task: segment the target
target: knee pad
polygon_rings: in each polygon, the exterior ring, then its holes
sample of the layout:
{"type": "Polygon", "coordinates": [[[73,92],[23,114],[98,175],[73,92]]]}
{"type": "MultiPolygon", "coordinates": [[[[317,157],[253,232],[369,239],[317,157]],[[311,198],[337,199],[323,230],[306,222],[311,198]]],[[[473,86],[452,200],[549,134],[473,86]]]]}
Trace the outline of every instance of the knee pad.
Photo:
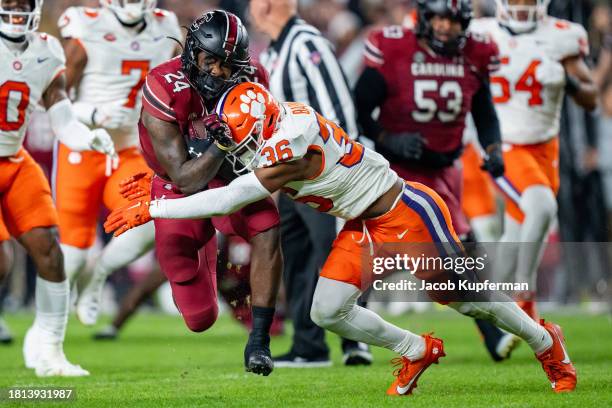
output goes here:
{"type": "Polygon", "coordinates": [[[547,219],[551,220],[557,215],[557,201],[554,192],[549,187],[541,185],[538,185],[527,188],[522,194],[520,202],[520,209],[527,215],[525,216],[533,215],[537,217],[544,217],[547,219]]]}
{"type": "Polygon", "coordinates": [[[202,332],[210,328],[214,324],[217,319],[218,315],[218,307],[216,304],[212,306],[202,309],[198,311],[190,311],[186,313],[183,313],[183,318],[187,326],[191,331],[196,332],[202,332]]]}

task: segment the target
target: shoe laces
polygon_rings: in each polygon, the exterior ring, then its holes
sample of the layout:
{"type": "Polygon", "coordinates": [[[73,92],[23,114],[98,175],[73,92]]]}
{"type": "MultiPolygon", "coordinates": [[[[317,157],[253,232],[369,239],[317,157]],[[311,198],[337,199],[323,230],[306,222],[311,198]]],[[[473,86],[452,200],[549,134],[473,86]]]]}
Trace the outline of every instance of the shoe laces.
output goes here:
{"type": "Polygon", "coordinates": [[[408,372],[410,360],[404,357],[396,357],[391,360],[391,363],[394,367],[393,376],[400,378],[400,376],[404,375],[408,372]]]}

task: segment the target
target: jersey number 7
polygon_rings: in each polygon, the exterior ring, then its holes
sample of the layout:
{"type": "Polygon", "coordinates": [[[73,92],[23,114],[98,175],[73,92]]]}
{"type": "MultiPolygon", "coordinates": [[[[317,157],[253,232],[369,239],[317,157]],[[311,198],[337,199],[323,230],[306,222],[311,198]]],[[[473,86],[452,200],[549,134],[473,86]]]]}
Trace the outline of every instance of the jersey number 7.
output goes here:
{"type": "Polygon", "coordinates": [[[150,65],[150,61],[146,60],[123,60],[121,68],[122,75],[131,75],[131,72],[135,70],[140,72],[140,77],[137,83],[132,87],[130,91],[126,103],[123,105],[128,108],[134,108],[136,105],[136,98],[145,81],[146,76],[149,70],[150,65]]]}

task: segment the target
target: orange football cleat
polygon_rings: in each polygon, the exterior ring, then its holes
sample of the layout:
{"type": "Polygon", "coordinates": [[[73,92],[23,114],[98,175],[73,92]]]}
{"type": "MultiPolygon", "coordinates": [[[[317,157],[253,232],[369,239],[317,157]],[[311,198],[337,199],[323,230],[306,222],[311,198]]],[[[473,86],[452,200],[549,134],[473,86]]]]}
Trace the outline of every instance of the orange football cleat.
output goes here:
{"type": "Polygon", "coordinates": [[[413,362],[405,357],[394,358],[391,362],[396,365],[401,365],[401,367],[395,370],[393,375],[397,377],[388,389],[386,394],[398,396],[405,395],[410,395],[417,386],[417,380],[428,367],[432,364],[438,364],[438,360],[445,355],[443,348],[443,340],[428,335],[423,335],[426,343],[426,349],[424,357],[413,362]]]}
{"type": "Polygon", "coordinates": [[[536,356],[540,362],[550,381],[554,392],[558,393],[565,392],[570,392],[575,389],[577,381],[577,376],[575,368],[572,363],[566,350],[564,338],[561,328],[557,325],[552,323],[545,323],[543,319],[539,322],[549,333],[553,340],[553,345],[547,350],[536,356]]]}

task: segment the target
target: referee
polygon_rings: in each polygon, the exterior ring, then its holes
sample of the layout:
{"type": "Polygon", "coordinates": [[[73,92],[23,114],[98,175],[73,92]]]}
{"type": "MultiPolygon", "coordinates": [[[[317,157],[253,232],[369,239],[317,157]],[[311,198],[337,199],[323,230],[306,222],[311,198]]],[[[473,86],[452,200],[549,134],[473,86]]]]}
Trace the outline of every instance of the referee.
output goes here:
{"type": "MultiPolygon", "coordinates": [[[[336,122],[354,139],[358,136],[354,102],[346,78],[335,57],[332,45],[321,34],[318,30],[297,17],[297,0],[250,0],[250,9],[253,25],[260,31],[271,37],[272,41],[268,48],[260,55],[260,61],[270,74],[270,91],[279,101],[294,101],[308,104],[327,118],[336,122]]],[[[289,310],[294,326],[293,344],[289,352],[274,359],[276,367],[319,367],[331,365],[328,348],[325,342],[324,330],[314,324],[310,318],[310,309],[319,271],[328,255],[336,235],[336,221],[334,217],[320,213],[305,205],[296,203],[281,194],[279,205],[281,220],[281,238],[285,261],[284,279],[289,310]]],[[[344,363],[348,365],[371,364],[372,357],[366,345],[343,339],[344,363]]]]}

